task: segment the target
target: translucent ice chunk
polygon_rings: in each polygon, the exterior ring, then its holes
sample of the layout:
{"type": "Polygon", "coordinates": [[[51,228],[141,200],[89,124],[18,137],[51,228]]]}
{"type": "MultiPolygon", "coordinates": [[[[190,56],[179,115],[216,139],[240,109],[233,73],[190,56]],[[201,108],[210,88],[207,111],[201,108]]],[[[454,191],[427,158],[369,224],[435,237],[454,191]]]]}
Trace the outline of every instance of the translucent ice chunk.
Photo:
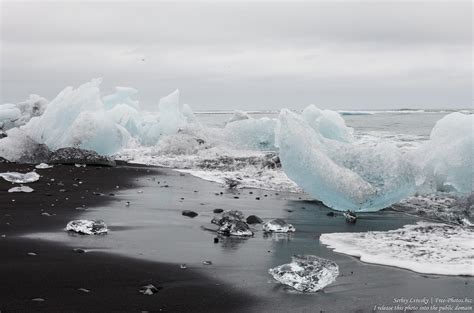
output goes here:
{"type": "Polygon", "coordinates": [[[223,130],[224,136],[227,143],[239,148],[263,150],[275,150],[275,132],[276,120],[264,117],[260,119],[247,119],[235,121],[227,124],[223,130]]]}
{"type": "Polygon", "coordinates": [[[40,176],[35,172],[30,172],[23,174],[24,173],[12,172],[7,172],[3,173],[0,173],[0,177],[1,177],[7,181],[14,183],[30,183],[39,180],[40,176]]]}
{"type": "Polygon", "coordinates": [[[292,262],[290,263],[278,266],[269,270],[269,274],[273,276],[273,278],[283,284],[290,286],[299,291],[304,292],[315,292],[334,282],[339,274],[339,269],[337,264],[329,260],[311,255],[296,255],[292,257],[292,262]]]}
{"type": "Polygon", "coordinates": [[[227,120],[227,123],[231,123],[237,121],[250,119],[251,118],[248,114],[247,112],[239,110],[235,110],[233,116],[227,120]]]}
{"type": "Polygon", "coordinates": [[[264,223],[262,226],[262,230],[265,232],[276,232],[280,233],[295,232],[295,229],[293,225],[288,223],[281,219],[273,219],[264,223]]]}
{"type": "Polygon", "coordinates": [[[227,220],[219,227],[218,232],[219,234],[227,236],[235,236],[242,237],[253,236],[253,232],[250,229],[247,223],[239,220],[227,220]]]}
{"type": "Polygon", "coordinates": [[[68,223],[66,227],[66,231],[70,231],[86,235],[94,235],[106,233],[108,232],[107,226],[104,221],[98,220],[73,220],[68,223]]]}
{"type": "Polygon", "coordinates": [[[474,276],[474,268],[472,262],[474,255],[474,229],[466,227],[434,223],[419,222],[415,225],[407,225],[399,229],[387,231],[377,231],[358,233],[338,233],[322,234],[319,241],[338,252],[358,257],[364,262],[391,266],[409,269],[421,273],[447,275],[465,275],[474,276]]]}
{"type": "Polygon", "coordinates": [[[353,139],[352,135],[353,129],[345,125],[345,122],[338,112],[333,111],[329,110],[322,110],[313,105],[309,105],[311,106],[306,107],[302,113],[303,119],[318,133],[322,136],[326,138],[346,142],[351,142],[353,139]]]}
{"type": "Polygon", "coordinates": [[[431,187],[431,191],[455,191],[461,193],[469,193],[474,191],[474,115],[455,112],[448,115],[438,121],[432,130],[430,136],[430,140],[417,150],[414,153],[413,159],[417,161],[420,166],[423,170],[422,177],[423,184],[431,187]]]}
{"type": "Polygon", "coordinates": [[[33,118],[28,124],[24,126],[29,136],[41,143],[45,143],[49,148],[53,150],[64,147],[78,147],[93,150],[101,154],[112,154],[118,151],[128,141],[129,137],[127,131],[122,127],[114,122],[104,111],[99,88],[102,79],[95,79],[88,83],[82,85],[76,89],[69,87],[65,89],[54,99],[49,103],[45,111],[41,116],[33,118]]]}
{"type": "Polygon", "coordinates": [[[118,105],[126,105],[138,109],[139,107],[139,101],[132,99],[132,96],[138,93],[138,90],[130,87],[116,87],[116,93],[103,97],[102,100],[106,109],[110,109],[118,105]]]}
{"type": "Polygon", "coordinates": [[[21,117],[21,111],[13,104],[2,104],[4,105],[0,105],[0,128],[5,129],[6,129],[10,128],[14,126],[14,122],[21,117]]]}
{"type": "Polygon", "coordinates": [[[311,195],[333,209],[344,211],[375,211],[386,207],[398,201],[415,192],[415,171],[412,164],[408,162],[397,148],[388,144],[381,144],[374,146],[352,143],[346,143],[326,138],[316,131],[301,117],[287,110],[281,110],[276,136],[280,151],[280,158],[283,169],[288,176],[311,195]]]}
{"type": "Polygon", "coordinates": [[[10,193],[21,192],[30,193],[34,191],[35,190],[30,187],[26,186],[21,186],[17,187],[14,187],[9,189],[8,192],[10,193]]]}
{"type": "Polygon", "coordinates": [[[48,169],[54,167],[51,165],[49,165],[45,163],[41,163],[35,166],[36,169],[48,169]]]}

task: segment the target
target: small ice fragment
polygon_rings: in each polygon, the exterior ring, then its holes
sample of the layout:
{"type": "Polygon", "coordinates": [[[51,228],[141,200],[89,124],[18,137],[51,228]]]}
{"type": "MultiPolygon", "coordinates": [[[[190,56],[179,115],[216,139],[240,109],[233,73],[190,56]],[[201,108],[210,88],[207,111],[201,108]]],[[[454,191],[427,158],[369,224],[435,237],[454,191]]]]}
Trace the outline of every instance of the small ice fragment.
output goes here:
{"type": "Polygon", "coordinates": [[[84,253],[87,251],[81,248],[75,248],[71,250],[74,252],[79,253],[84,253]]]}
{"type": "Polygon", "coordinates": [[[278,232],[280,233],[295,232],[295,229],[293,225],[288,223],[281,219],[273,219],[263,224],[262,229],[265,232],[278,232]]]}
{"type": "Polygon", "coordinates": [[[39,180],[40,176],[35,172],[30,172],[23,174],[24,173],[12,172],[7,172],[3,173],[0,173],[0,177],[1,177],[7,181],[14,183],[30,183],[39,180]]]}
{"type": "Polygon", "coordinates": [[[78,288],[78,291],[81,291],[85,293],[89,293],[90,291],[90,290],[83,288],[78,288]]]}
{"type": "Polygon", "coordinates": [[[42,298],[34,298],[30,301],[39,302],[43,302],[46,300],[42,298]]]}
{"type": "Polygon", "coordinates": [[[76,162],[75,167],[79,167],[77,168],[82,167],[86,167],[86,164],[77,164],[76,162]]]}
{"type": "Polygon", "coordinates": [[[269,274],[273,276],[273,278],[283,284],[290,286],[299,291],[306,292],[315,292],[334,282],[339,274],[338,265],[332,261],[312,255],[296,255],[292,257],[292,262],[275,267],[269,270],[269,274]]]}
{"type": "Polygon", "coordinates": [[[141,293],[145,295],[152,295],[158,292],[160,288],[158,288],[151,284],[147,284],[149,285],[142,286],[139,291],[141,293]]]}
{"type": "Polygon", "coordinates": [[[35,190],[27,186],[21,186],[19,187],[14,187],[9,189],[8,191],[9,193],[20,192],[30,193],[34,191],[35,190]]]}
{"type": "Polygon", "coordinates": [[[207,260],[202,262],[204,265],[212,265],[212,261],[210,261],[207,260]]]}
{"type": "Polygon", "coordinates": [[[181,264],[180,267],[180,269],[187,269],[187,268],[186,264],[181,264]]]}
{"type": "Polygon", "coordinates": [[[45,163],[41,163],[35,166],[36,169],[48,169],[54,167],[51,165],[49,165],[45,163]]]}
{"type": "Polygon", "coordinates": [[[241,184],[238,180],[230,178],[224,177],[225,186],[230,189],[234,189],[239,185],[241,184]]]}
{"type": "Polygon", "coordinates": [[[81,234],[90,235],[94,235],[106,233],[108,232],[107,225],[101,220],[73,220],[68,223],[66,227],[66,231],[70,231],[75,232],[81,234]]]}
{"type": "Polygon", "coordinates": [[[43,216],[53,216],[51,214],[47,212],[44,212],[40,214],[43,216]]]}
{"type": "Polygon", "coordinates": [[[28,254],[27,252],[27,255],[32,256],[36,256],[37,254],[33,252],[29,252],[28,254]]]}
{"type": "Polygon", "coordinates": [[[347,223],[351,223],[352,224],[356,223],[357,219],[357,217],[355,213],[353,211],[347,210],[347,211],[343,213],[343,214],[345,218],[347,223]]]}
{"type": "Polygon", "coordinates": [[[230,221],[225,221],[220,227],[217,232],[222,235],[229,236],[236,236],[243,237],[252,236],[254,235],[252,231],[250,229],[247,223],[244,222],[239,220],[232,220],[230,221]]]}

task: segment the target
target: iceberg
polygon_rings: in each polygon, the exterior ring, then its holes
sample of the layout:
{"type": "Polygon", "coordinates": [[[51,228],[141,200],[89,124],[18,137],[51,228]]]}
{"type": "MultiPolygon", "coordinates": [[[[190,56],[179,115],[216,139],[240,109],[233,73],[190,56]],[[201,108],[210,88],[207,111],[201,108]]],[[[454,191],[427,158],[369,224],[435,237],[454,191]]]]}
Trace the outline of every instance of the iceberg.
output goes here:
{"type": "Polygon", "coordinates": [[[16,162],[30,164],[35,164],[41,162],[48,162],[51,152],[46,145],[38,143],[26,134],[25,131],[20,128],[13,128],[7,131],[8,136],[0,139],[0,156],[12,162],[16,162]]]}
{"type": "Polygon", "coordinates": [[[26,100],[17,104],[6,104],[0,105],[0,129],[7,130],[14,127],[18,127],[24,125],[33,117],[41,115],[44,111],[49,101],[37,95],[33,94],[26,100]]]}
{"type": "Polygon", "coordinates": [[[304,292],[315,292],[334,282],[339,274],[339,269],[337,264],[332,261],[312,255],[296,255],[292,257],[292,262],[278,266],[269,270],[269,274],[273,276],[273,278],[283,284],[290,286],[299,291],[304,292]]]}
{"type": "Polygon", "coordinates": [[[472,227],[466,227],[436,223],[419,222],[415,225],[406,225],[402,228],[388,231],[374,231],[358,233],[341,233],[321,234],[320,241],[335,251],[360,258],[362,262],[385,265],[408,269],[419,273],[447,275],[463,275],[474,276],[474,268],[472,262],[474,255],[474,231],[472,227]]]}
{"type": "Polygon", "coordinates": [[[139,109],[139,100],[133,100],[132,97],[139,92],[135,88],[127,87],[115,87],[116,93],[103,97],[102,100],[105,109],[111,109],[118,105],[124,105],[129,106],[135,109],[139,109]]]}
{"type": "Polygon", "coordinates": [[[3,129],[8,129],[14,127],[14,125],[15,121],[19,119],[21,116],[21,111],[13,104],[2,104],[4,105],[0,105],[0,128],[3,129]]]}
{"type": "Polygon", "coordinates": [[[314,105],[310,105],[304,109],[301,115],[306,122],[318,133],[322,136],[326,138],[345,142],[349,142],[353,141],[353,129],[346,126],[344,120],[339,113],[334,111],[328,110],[322,110],[318,108],[314,105]]]}
{"type": "Polygon", "coordinates": [[[300,116],[287,110],[281,110],[276,131],[276,143],[279,148],[282,167],[288,177],[314,197],[333,209],[341,211],[376,211],[384,208],[414,193],[416,189],[415,169],[395,146],[388,144],[382,144],[371,146],[358,143],[350,143],[329,139],[323,136],[300,116]]]}
{"type": "Polygon", "coordinates": [[[459,193],[465,194],[473,192],[474,180],[474,115],[455,112],[447,115],[437,122],[431,132],[430,139],[415,152],[413,158],[422,169],[422,186],[428,188],[427,192],[438,191],[453,191],[459,193]]]}
{"type": "Polygon", "coordinates": [[[265,150],[263,151],[275,150],[275,134],[276,120],[265,117],[260,119],[253,119],[253,118],[234,121],[225,125],[223,131],[225,143],[230,143],[235,147],[247,149],[265,150]]]}
{"type": "Polygon", "coordinates": [[[10,172],[0,173],[0,177],[1,177],[5,180],[14,183],[19,183],[23,184],[24,183],[31,183],[37,181],[41,177],[37,173],[33,171],[34,172],[29,172],[24,174],[22,173],[14,172],[10,172]]]}
{"type": "Polygon", "coordinates": [[[75,89],[69,87],[65,89],[54,99],[49,103],[44,113],[40,116],[32,118],[24,128],[29,136],[38,142],[46,144],[50,149],[54,150],[65,147],[79,147],[85,149],[93,150],[101,154],[111,155],[121,149],[129,139],[129,134],[123,127],[117,124],[106,114],[101,100],[99,87],[102,81],[101,79],[95,79],[75,89]]]}

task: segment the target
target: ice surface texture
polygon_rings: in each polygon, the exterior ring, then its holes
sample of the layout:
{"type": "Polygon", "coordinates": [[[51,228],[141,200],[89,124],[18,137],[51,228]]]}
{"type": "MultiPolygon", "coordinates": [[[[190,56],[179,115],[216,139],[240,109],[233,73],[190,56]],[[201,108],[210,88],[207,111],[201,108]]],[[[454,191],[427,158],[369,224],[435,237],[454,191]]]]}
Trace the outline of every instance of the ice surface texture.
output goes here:
{"type": "Polygon", "coordinates": [[[474,275],[474,269],[472,261],[474,257],[474,229],[470,227],[465,227],[435,223],[420,222],[415,225],[408,225],[396,230],[358,233],[340,233],[322,234],[319,241],[338,252],[358,257],[364,262],[391,266],[409,269],[420,273],[448,275],[474,275]]]}
{"type": "Polygon", "coordinates": [[[40,143],[45,143],[52,151],[64,147],[79,147],[85,149],[93,150],[101,154],[111,154],[116,152],[123,147],[128,138],[128,134],[124,128],[117,124],[106,114],[101,100],[99,87],[102,79],[95,79],[88,83],[82,85],[76,89],[69,87],[65,89],[54,99],[49,103],[45,111],[41,116],[33,118],[25,127],[28,135],[40,143]]]}
{"type": "Polygon", "coordinates": [[[103,221],[99,220],[73,220],[68,223],[66,227],[66,231],[76,232],[77,233],[85,235],[95,235],[107,233],[108,229],[107,230],[107,226],[103,221]]]}
{"type": "Polygon", "coordinates": [[[11,128],[21,126],[25,124],[33,117],[41,115],[44,111],[49,101],[37,95],[30,95],[30,98],[24,101],[17,104],[6,104],[0,105],[0,129],[7,130],[11,128]]]}
{"type": "Polygon", "coordinates": [[[353,129],[346,126],[344,120],[339,113],[334,111],[328,110],[322,110],[313,105],[310,105],[303,110],[302,115],[303,119],[318,133],[325,138],[337,140],[345,142],[351,142],[353,139],[352,135],[353,129]]]}
{"type": "Polygon", "coordinates": [[[326,138],[313,128],[300,116],[287,110],[281,110],[276,136],[280,151],[280,159],[285,173],[300,186],[311,195],[333,209],[344,211],[348,210],[357,211],[376,211],[388,206],[411,194],[415,191],[415,172],[413,166],[406,160],[398,149],[388,144],[382,144],[374,146],[359,145],[355,143],[348,143],[326,138]]]}
{"type": "Polygon", "coordinates": [[[451,191],[453,190],[459,193],[468,193],[473,192],[474,180],[474,115],[455,112],[447,115],[437,122],[430,134],[430,140],[423,145],[419,150],[415,152],[414,158],[422,169],[423,183],[429,186],[431,190],[451,191]]]}
{"type": "Polygon", "coordinates": [[[315,292],[334,282],[339,274],[339,269],[337,264],[329,260],[311,255],[296,255],[292,257],[292,262],[290,263],[278,266],[269,270],[269,274],[273,276],[273,278],[283,284],[288,285],[299,291],[306,292],[315,292]]]}
{"type": "Polygon", "coordinates": [[[273,219],[264,223],[262,226],[262,230],[265,232],[271,232],[282,233],[295,232],[296,229],[295,229],[293,225],[288,223],[281,219],[273,219]]]}
{"type": "Polygon", "coordinates": [[[39,180],[40,176],[35,172],[30,172],[23,174],[24,173],[12,172],[7,172],[3,173],[0,173],[0,177],[1,177],[7,181],[14,183],[30,183],[39,180]]]}

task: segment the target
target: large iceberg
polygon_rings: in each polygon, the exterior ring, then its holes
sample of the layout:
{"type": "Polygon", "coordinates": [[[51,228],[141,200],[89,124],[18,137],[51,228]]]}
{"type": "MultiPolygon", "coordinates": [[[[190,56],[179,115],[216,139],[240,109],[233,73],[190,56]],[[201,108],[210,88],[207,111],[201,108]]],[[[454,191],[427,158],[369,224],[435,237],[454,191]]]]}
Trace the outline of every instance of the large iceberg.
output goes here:
{"type": "Polygon", "coordinates": [[[276,141],[280,151],[280,159],[284,170],[287,175],[306,191],[330,207],[337,210],[368,211],[375,211],[386,207],[414,193],[416,188],[415,179],[415,170],[398,149],[390,144],[382,144],[371,146],[355,143],[348,143],[330,139],[322,135],[318,129],[314,129],[307,121],[300,116],[287,110],[282,110],[279,117],[276,135],[276,141]]]}
{"type": "Polygon", "coordinates": [[[112,154],[116,152],[124,146],[129,138],[128,132],[122,127],[114,122],[105,112],[100,96],[100,89],[101,79],[95,79],[90,82],[82,85],[76,89],[69,87],[65,89],[54,99],[49,103],[44,113],[38,117],[32,118],[28,124],[24,126],[28,135],[39,143],[43,143],[53,150],[65,147],[78,147],[93,150],[101,154],[112,154]]]}
{"type": "Polygon", "coordinates": [[[437,122],[430,134],[430,140],[414,152],[413,158],[422,169],[422,186],[429,189],[422,190],[426,192],[439,191],[453,191],[464,194],[473,192],[474,180],[474,115],[455,112],[447,115],[437,122]]]}

